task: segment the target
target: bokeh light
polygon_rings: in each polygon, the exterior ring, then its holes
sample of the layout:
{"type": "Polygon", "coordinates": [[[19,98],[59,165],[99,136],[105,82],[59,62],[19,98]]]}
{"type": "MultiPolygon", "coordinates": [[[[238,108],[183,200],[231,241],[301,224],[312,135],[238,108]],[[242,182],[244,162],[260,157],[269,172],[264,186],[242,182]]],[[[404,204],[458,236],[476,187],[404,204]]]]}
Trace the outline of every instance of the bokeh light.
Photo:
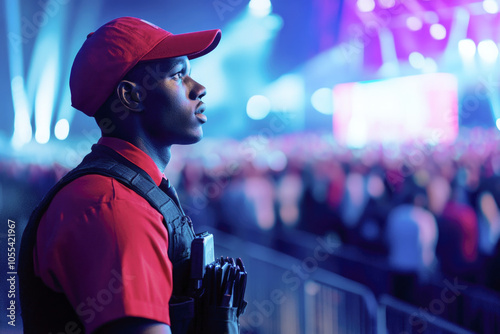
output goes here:
{"type": "Polygon", "coordinates": [[[334,110],[333,109],[333,102],[332,100],[333,96],[332,89],[328,88],[320,88],[313,93],[311,97],[311,103],[314,108],[320,113],[328,115],[333,114],[334,110]]]}
{"type": "Polygon", "coordinates": [[[66,119],[61,119],[56,123],[54,131],[56,138],[60,140],[64,140],[68,137],[70,128],[69,123],[66,119]]]}
{"type": "Polygon", "coordinates": [[[499,5],[497,1],[498,0],[484,0],[482,4],[485,11],[490,14],[497,14],[499,11],[499,5]]]}
{"type": "Polygon", "coordinates": [[[268,98],[262,95],[254,95],[248,100],[247,105],[247,114],[251,119],[258,120],[265,118],[269,113],[271,109],[271,104],[268,98]]]}
{"type": "Polygon", "coordinates": [[[430,33],[433,38],[437,40],[442,40],[446,38],[447,33],[446,28],[442,25],[438,23],[434,23],[436,24],[432,24],[430,28],[430,33]]]}
{"type": "Polygon", "coordinates": [[[360,12],[370,12],[374,10],[375,8],[375,1],[373,0],[358,0],[357,2],[357,6],[360,12]]]}
{"type": "Polygon", "coordinates": [[[479,43],[477,47],[477,48],[479,56],[486,62],[488,63],[492,63],[496,61],[498,57],[499,51],[498,46],[494,41],[490,40],[484,40],[480,42],[479,43]]]}
{"type": "Polygon", "coordinates": [[[467,59],[473,59],[476,53],[476,45],[474,41],[470,39],[464,39],[459,41],[458,46],[459,52],[462,58],[467,59]]]}

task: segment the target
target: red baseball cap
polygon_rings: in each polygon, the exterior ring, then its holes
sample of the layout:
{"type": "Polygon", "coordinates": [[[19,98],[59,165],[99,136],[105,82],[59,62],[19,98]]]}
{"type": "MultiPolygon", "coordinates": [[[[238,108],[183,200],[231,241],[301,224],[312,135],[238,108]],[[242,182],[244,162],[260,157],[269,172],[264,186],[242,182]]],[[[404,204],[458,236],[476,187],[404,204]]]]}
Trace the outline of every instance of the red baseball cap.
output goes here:
{"type": "Polygon", "coordinates": [[[218,44],[222,35],[219,29],[180,34],[175,35],[153,24],[141,19],[130,17],[121,17],[106,23],[95,32],[89,34],[75,58],[70,75],[70,85],[72,106],[88,115],[93,116],[110,95],[129,70],[133,68],[139,61],[154,60],[182,56],[186,56],[190,59],[202,56],[212,51],[218,44]]]}

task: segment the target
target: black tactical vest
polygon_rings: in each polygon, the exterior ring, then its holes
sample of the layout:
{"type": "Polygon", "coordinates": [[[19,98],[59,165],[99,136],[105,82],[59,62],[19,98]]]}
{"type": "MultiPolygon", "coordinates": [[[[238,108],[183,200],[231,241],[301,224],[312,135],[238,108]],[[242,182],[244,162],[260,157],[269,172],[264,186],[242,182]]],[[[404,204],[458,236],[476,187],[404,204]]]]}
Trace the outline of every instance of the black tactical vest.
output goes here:
{"type": "Polygon", "coordinates": [[[74,333],[79,327],[84,333],[84,327],[64,294],[55,292],[44,284],[42,280],[34,274],[33,252],[36,241],[37,230],[42,216],[58,191],[75,179],[84,175],[97,174],[112,177],[145,198],[151,205],[163,215],[163,222],[168,231],[169,239],[168,254],[173,266],[173,295],[169,305],[172,333],[182,333],[194,316],[194,303],[187,297],[189,278],[189,269],[191,250],[191,242],[195,236],[190,218],[185,215],[176,198],[171,198],[166,194],[163,183],[159,188],[147,173],[108,147],[96,144],[92,148],[92,152],[85,157],[81,164],[64,176],[47,194],[31,215],[29,222],[23,234],[21,245],[18,271],[20,286],[20,299],[24,333],[64,333],[70,328],[74,333]]]}

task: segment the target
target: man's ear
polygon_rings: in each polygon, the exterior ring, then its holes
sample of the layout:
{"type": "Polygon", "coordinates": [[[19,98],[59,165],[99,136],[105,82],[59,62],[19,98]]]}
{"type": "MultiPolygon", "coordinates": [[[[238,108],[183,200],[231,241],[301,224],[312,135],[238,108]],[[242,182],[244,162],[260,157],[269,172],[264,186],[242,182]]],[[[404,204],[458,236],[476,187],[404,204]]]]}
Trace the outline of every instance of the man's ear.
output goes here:
{"type": "Polygon", "coordinates": [[[144,109],[143,101],[145,96],[142,86],[138,85],[137,83],[125,80],[122,80],[117,87],[117,94],[122,104],[129,109],[135,112],[142,112],[144,109]]]}

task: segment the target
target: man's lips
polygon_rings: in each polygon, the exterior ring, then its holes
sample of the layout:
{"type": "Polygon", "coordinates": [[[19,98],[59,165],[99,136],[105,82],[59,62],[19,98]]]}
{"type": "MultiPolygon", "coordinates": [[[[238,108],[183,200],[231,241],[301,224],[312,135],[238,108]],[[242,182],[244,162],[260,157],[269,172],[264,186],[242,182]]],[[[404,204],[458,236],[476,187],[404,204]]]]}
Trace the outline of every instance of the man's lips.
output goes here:
{"type": "Polygon", "coordinates": [[[207,121],[207,117],[202,113],[205,111],[206,107],[204,103],[202,102],[200,102],[195,112],[195,116],[197,117],[200,122],[204,123],[207,121]]]}

